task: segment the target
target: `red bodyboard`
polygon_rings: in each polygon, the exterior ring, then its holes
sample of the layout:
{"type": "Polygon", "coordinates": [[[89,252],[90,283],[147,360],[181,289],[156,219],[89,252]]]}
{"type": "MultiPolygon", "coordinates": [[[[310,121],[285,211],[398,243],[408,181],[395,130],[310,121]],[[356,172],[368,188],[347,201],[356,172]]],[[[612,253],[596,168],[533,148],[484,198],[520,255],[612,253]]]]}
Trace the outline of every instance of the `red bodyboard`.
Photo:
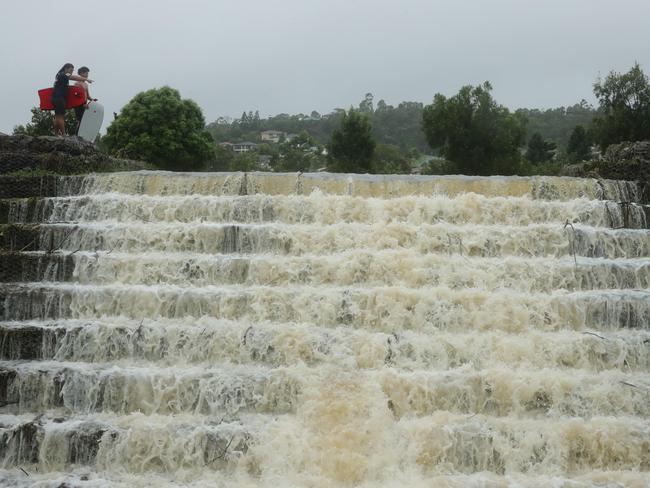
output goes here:
{"type": "MultiPolygon", "coordinates": [[[[74,108],[83,105],[86,101],[86,93],[83,87],[77,86],[69,86],[66,98],[66,109],[74,108]]],[[[38,91],[40,102],[40,110],[53,110],[52,99],[53,88],[47,88],[38,91]]]]}

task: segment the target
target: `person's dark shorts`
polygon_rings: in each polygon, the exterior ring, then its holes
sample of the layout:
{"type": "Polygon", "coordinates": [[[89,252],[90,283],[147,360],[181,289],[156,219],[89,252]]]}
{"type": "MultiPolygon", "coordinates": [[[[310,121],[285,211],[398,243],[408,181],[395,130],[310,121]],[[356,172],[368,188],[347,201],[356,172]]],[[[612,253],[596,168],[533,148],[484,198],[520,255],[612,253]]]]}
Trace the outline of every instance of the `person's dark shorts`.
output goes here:
{"type": "Polygon", "coordinates": [[[75,107],[75,109],[74,109],[77,122],[80,123],[81,123],[82,118],[86,110],[85,105],[80,105],[82,106],[75,107]]]}
{"type": "Polygon", "coordinates": [[[65,99],[57,97],[56,98],[52,98],[52,103],[54,107],[55,116],[56,115],[65,115],[65,99]]]}

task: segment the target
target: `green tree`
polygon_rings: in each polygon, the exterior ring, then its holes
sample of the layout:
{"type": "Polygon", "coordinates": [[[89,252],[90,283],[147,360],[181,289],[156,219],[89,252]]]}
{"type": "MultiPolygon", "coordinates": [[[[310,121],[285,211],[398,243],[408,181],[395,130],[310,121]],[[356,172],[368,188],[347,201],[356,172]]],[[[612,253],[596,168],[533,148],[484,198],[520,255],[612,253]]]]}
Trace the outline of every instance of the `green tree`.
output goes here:
{"type": "Polygon", "coordinates": [[[192,170],[201,169],[214,158],[214,150],[211,136],[205,130],[205,122],[200,107],[192,100],[182,99],[178,91],[168,86],[139,93],[124,107],[119,115],[108,128],[104,141],[107,151],[119,157],[142,160],[149,162],[162,169],[173,170],[192,170]]]}
{"type": "Polygon", "coordinates": [[[374,154],[372,166],[372,173],[381,174],[410,174],[411,170],[411,165],[408,156],[403,153],[398,146],[386,144],[377,144],[374,154]]]}
{"type": "Polygon", "coordinates": [[[359,111],[363,113],[372,113],[374,112],[373,103],[374,98],[372,93],[366,93],[364,100],[361,101],[359,105],[359,111]]]}
{"type": "Polygon", "coordinates": [[[556,143],[559,148],[566,149],[570,135],[576,125],[590,126],[597,113],[596,109],[583,99],[581,102],[570,106],[553,108],[544,110],[534,109],[517,109],[515,113],[527,120],[527,128],[529,135],[538,132],[544,140],[548,140],[556,143]]]}
{"type": "Polygon", "coordinates": [[[395,145],[400,147],[402,151],[406,151],[411,148],[415,148],[420,151],[427,152],[428,148],[425,136],[421,129],[423,104],[418,102],[402,102],[396,107],[386,104],[384,100],[380,100],[375,111],[372,115],[373,134],[379,143],[395,145]]]}
{"type": "Polygon", "coordinates": [[[247,151],[249,152],[235,153],[231,161],[229,171],[257,171],[261,169],[259,162],[259,155],[257,151],[247,151]]]}
{"type": "Polygon", "coordinates": [[[307,171],[319,168],[323,163],[321,155],[322,148],[318,144],[306,131],[303,131],[295,137],[294,137],[277,145],[278,151],[277,156],[273,162],[274,171],[307,171]]]}
{"type": "Polygon", "coordinates": [[[335,172],[366,173],[370,172],[372,168],[372,162],[376,144],[372,132],[372,127],[368,117],[361,114],[351,108],[348,112],[344,112],[340,128],[333,131],[328,148],[328,170],[335,172]]]}
{"type": "Polygon", "coordinates": [[[507,108],[496,103],[490,93],[492,88],[488,81],[476,87],[468,86],[462,87],[457,95],[447,98],[441,94],[436,94],[433,103],[425,107],[423,112],[422,127],[430,146],[435,149],[439,149],[441,154],[448,160],[454,162],[461,173],[486,175],[493,174],[513,174],[520,170],[520,147],[524,141],[526,120],[521,117],[511,114],[507,108]]]}
{"type": "MultiPolygon", "coordinates": [[[[54,115],[52,111],[42,110],[36,106],[31,109],[31,121],[25,125],[19,125],[14,127],[13,132],[14,135],[47,136],[55,136],[53,127],[54,115]]],[[[77,130],[77,122],[73,110],[67,110],[65,116],[65,128],[66,134],[76,134],[77,130]]]]}
{"type": "Polygon", "coordinates": [[[538,164],[544,162],[549,161],[553,158],[556,147],[555,143],[549,141],[545,141],[539,133],[534,133],[528,143],[526,154],[526,159],[533,164],[538,164]]]}
{"type": "Polygon", "coordinates": [[[235,154],[232,149],[218,145],[216,145],[214,151],[214,157],[210,161],[205,164],[205,169],[209,171],[231,171],[235,154]]]}
{"type": "Polygon", "coordinates": [[[591,159],[591,143],[589,135],[586,129],[582,125],[578,125],[573,130],[570,137],[567,148],[567,154],[572,161],[583,161],[591,159]]]}
{"type": "Polygon", "coordinates": [[[626,73],[622,74],[611,71],[604,80],[598,80],[594,85],[594,93],[598,100],[601,114],[594,119],[593,128],[596,141],[604,152],[609,145],[625,141],[634,141],[646,139],[650,139],[650,83],[647,75],[643,72],[638,63],[637,63],[626,73]]]}

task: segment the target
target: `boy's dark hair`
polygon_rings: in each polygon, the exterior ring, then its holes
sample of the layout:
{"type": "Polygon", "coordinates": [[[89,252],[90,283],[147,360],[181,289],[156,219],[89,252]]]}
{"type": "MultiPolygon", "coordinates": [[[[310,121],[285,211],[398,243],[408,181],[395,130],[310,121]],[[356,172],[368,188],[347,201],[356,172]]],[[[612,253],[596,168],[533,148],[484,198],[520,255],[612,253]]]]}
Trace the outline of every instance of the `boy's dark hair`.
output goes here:
{"type": "Polygon", "coordinates": [[[89,68],[85,66],[81,66],[77,71],[78,74],[80,75],[85,72],[86,73],[87,73],[89,72],[89,68]]]}

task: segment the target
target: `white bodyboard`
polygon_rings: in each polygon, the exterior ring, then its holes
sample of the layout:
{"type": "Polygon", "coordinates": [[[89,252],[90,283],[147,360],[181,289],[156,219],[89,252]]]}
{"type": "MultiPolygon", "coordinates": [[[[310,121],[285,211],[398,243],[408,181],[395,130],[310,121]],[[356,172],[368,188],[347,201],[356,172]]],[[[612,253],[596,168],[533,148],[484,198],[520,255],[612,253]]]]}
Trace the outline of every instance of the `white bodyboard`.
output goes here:
{"type": "Polygon", "coordinates": [[[97,102],[91,101],[84,113],[77,135],[87,141],[94,142],[99,132],[103,121],[104,109],[103,105],[97,102]]]}

